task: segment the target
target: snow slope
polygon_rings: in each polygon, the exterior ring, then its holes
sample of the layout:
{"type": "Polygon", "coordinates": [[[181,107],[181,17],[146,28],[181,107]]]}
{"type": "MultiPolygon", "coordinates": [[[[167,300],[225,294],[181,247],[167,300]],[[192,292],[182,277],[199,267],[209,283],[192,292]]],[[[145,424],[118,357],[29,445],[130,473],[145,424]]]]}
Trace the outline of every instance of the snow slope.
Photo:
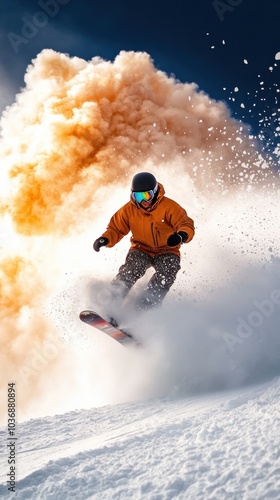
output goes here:
{"type": "MultiPolygon", "coordinates": [[[[122,499],[130,498],[169,499],[173,498],[186,499],[280,499],[280,440],[279,436],[280,406],[280,377],[269,382],[233,391],[219,392],[187,398],[165,398],[71,412],[61,415],[36,419],[19,424],[18,429],[19,442],[17,467],[18,471],[17,491],[12,498],[25,499],[122,499]]],[[[8,498],[5,482],[6,463],[2,461],[5,451],[2,455],[0,498],[8,498]]],[[[3,427],[0,434],[6,434],[3,427]]]]}

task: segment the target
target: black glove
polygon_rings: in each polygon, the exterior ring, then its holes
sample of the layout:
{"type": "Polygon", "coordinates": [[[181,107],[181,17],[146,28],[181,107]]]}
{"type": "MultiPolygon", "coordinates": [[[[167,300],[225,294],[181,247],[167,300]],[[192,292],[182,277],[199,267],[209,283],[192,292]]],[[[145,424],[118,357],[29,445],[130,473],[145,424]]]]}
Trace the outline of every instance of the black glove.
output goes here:
{"type": "Polygon", "coordinates": [[[172,247],[180,244],[186,242],[188,238],[188,234],[182,231],[181,231],[177,233],[174,233],[168,237],[167,244],[167,245],[172,247]]]}
{"type": "Polygon", "coordinates": [[[106,246],[109,242],[109,239],[105,237],[100,237],[93,243],[93,247],[96,252],[100,252],[99,251],[102,246],[106,246]]]}

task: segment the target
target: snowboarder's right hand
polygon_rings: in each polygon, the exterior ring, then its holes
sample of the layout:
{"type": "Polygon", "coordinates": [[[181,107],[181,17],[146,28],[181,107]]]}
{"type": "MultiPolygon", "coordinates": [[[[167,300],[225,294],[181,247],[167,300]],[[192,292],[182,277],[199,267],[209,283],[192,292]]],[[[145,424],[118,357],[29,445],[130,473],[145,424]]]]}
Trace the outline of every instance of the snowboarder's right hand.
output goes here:
{"type": "Polygon", "coordinates": [[[99,251],[102,246],[106,246],[109,242],[109,239],[105,237],[99,237],[98,240],[97,238],[93,244],[93,247],[96,252],[100,252],[99,251]]]}

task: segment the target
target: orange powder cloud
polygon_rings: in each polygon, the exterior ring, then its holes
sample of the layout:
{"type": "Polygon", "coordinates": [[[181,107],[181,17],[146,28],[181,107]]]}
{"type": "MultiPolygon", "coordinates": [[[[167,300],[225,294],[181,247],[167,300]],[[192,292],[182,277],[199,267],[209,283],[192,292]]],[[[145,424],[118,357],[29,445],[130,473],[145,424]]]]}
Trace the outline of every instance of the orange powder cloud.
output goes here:
{"type": "Polygon", "coordinates": [[[72,58],[49,49],[42,51],[28,68],[25,78],[26,87],[18,97],[16,103],[6,111],[2,120],[4,163],[11,180],[6,199],[6,209],[11,215],[19,232],[26,234],[43,234],[55,231],[65,233],[73,223],[73,212],[82,211],[88,203],[93,192],[100,187],[122,179],[145,160],[150,159],[155,165],[164,164],[179,156],[186,173],[205,189],[224,190],[226,185],[241,184],[245,179],[247,188],[263,181],[267,182],[267,165],[260,157],[252,141],[248,137],[248,128],[232,119],[225,104],[213,100],[198,90],[195,84],[181,84],[155,68],[147,53],[121,52],[113,63],[94,57],[89,63],[76,57],[72,58]],[[69,198],[72,208],[68,216],[65,207],[69,208],[69,198]]]}

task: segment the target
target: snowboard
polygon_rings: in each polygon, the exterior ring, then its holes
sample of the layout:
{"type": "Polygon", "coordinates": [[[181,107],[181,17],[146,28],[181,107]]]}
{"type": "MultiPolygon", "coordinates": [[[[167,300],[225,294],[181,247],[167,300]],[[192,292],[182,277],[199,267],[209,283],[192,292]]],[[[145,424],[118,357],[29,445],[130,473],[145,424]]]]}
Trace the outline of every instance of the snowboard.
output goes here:
{"type": "Polygon", "coordinates": [[[79,317],[83,322],[88,324],[103,332],[121,344],[125,345],[132,344],[136,343],[135,339],[129,334],[114,326],[103,318],[97,313],[93,311],[89,310],[85,310],[80,313],[79,317]]]}

